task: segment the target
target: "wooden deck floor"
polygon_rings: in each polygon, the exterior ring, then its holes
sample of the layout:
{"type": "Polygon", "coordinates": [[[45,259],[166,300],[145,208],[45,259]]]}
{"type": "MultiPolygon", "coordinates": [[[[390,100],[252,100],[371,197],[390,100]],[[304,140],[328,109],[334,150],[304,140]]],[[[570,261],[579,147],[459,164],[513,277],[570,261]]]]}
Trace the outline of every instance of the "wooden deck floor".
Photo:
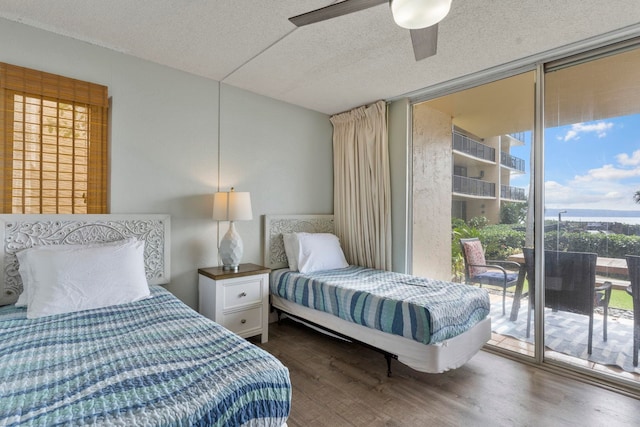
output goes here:
{"type": "Polygon", "coordinates": [[[479,426],[601,426],[637,426],[640,418],[640,400],[601,388],[563,377],[483,351],[479,353],[461,368],[441,374],[428,374],[417,372],[394,360],[392,378],[386,377],[386,362],[381,354],[358,345],[334,339],[285,319],[281,324],[270,324],[269,342],[259,345],[275,355],[289,368],[293,386],[292,409],[288,423],[289,427],[306,426],[479,426]]]}

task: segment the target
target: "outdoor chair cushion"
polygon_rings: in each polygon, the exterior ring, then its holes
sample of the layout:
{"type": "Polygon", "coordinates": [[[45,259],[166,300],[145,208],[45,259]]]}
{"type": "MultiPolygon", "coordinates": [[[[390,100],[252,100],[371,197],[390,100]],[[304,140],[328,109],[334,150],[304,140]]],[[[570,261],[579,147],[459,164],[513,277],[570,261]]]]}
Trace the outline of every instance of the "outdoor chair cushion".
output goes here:
{"type": "Polygon", "coordinates": [[[487,272],[488,270],[484,265],[486,264],[485,257],[482,245],[478,239],[473,241],[463,242],[463,244],[467,262],[469,265],[469,275],[474,278],[479,275],[487,272]]]}
{"type": "MultiPolygon", "coordinates": [[[[488,271],[474,276],[474,280],[486,284],[492,285],[505,286],[504,275],[501,271],[488,271]]],[[[518,273],[507,273],[507,283],[516,281],[518,278],[518,273]]],[[[515,282],[510,284],[515,285],[515,282]]]]}

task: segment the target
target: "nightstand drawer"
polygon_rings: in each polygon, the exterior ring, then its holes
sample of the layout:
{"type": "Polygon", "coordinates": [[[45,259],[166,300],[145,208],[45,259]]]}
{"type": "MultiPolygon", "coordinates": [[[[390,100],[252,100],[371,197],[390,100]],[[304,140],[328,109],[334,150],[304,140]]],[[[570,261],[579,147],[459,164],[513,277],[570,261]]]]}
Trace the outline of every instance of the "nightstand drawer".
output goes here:
{"type": "Polygon", "coordinates": [[[268,325],[269,305],[268,286],[270,269],[254,264],[240,264],[237,272],[226,271],[223,267],[212,267],[198,269],[199,309],[200,313],[239,335],[246,338],[261,334],[261,342],[265,344],[268,340],[268,325]]]}
{"type": "Polygon", "coordinates": [[[228,329],[237,334],[241,335],[252,330],[260,330],[262,327],[262,305],[251,309],[228,313],[223,314],[223,325],[228,329]]]}
{"type": "Polygon", "coordinates": [[[236,281],[224,285],[223,308],[225,310],[254,304],[258,304],[262,302],[262,286],[264,286],[263,281],[259,278],[252,277],[245,280],[236,281]]]}

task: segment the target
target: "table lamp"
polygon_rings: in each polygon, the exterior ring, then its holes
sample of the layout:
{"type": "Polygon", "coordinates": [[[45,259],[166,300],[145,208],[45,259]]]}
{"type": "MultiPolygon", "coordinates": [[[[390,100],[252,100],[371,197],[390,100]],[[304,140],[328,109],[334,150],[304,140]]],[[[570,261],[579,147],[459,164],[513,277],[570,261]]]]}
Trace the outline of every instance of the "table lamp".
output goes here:
{"type": "Polygon", "coordinates": [[[217,192],[214,194],[213,213],[213,219],[217,221],[229,221],[229,229],[220,241],[219,254],[223,264],[223,270],[237,272],[238,268],[243,252],[243,244],[240,236],[236,231],[234,223],[235,221],[252,219],[252,212],[249,192],[235,192],[233,187],[229,192],[217,192]]]}

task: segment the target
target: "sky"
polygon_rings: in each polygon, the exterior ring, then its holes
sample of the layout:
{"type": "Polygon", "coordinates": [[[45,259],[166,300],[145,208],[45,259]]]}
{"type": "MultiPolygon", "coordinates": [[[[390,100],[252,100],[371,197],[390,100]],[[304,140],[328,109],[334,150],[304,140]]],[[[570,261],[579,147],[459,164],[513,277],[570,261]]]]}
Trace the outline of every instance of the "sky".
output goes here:
{"type": "MultiPolygon", "coordinates": [[[[545,129],[545,208],[570,209],[597,209],[632,210],[640,212],[640,204],[636,204],[633,197],[636,191],[640,190],[640,114],[625,116],[545,129]]],[[[511,185],[528,188],[530,168],[529,159],[531,146],[529,140],[524,147],[512,147],[511,154],[526,160],[526,176],[512,176],[511,185]]]]}

